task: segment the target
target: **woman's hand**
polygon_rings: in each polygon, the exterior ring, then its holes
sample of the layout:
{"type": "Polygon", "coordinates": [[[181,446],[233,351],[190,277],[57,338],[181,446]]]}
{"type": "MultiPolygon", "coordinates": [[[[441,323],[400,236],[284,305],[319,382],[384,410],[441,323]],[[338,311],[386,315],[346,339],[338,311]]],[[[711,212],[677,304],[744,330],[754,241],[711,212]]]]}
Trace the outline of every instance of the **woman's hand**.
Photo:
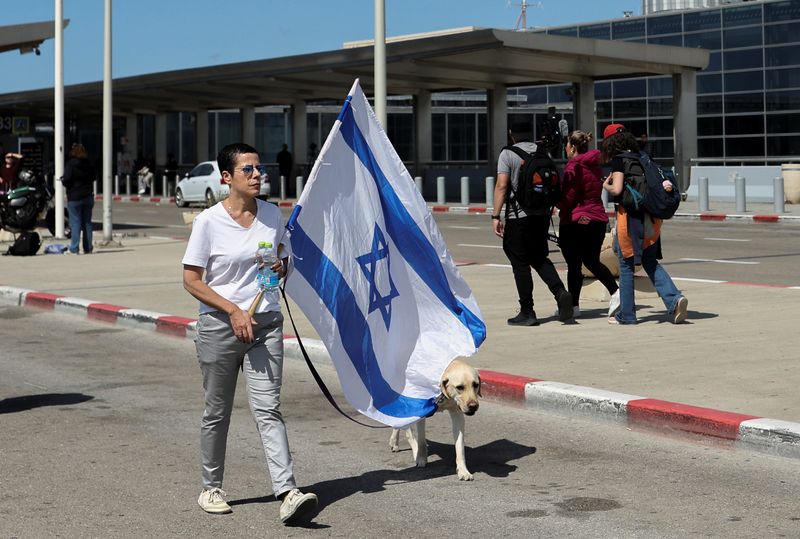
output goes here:
{"type": "Polygon", "coordinates": [[[238,341],[245,343],[251,343],[255,340],[254,337],[253,326],[257,325],[257,323],[250,315],[247,311],[237,308],[234,312],[230,313],[229,316],[233,332],[238,341]]]}

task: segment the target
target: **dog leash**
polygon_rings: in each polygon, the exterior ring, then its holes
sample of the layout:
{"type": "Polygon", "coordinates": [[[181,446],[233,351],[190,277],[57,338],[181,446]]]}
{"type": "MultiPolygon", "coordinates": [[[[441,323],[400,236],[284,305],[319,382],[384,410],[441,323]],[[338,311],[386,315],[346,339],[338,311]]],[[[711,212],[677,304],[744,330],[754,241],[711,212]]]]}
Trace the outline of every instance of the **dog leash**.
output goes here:
{"type": "Polygon", "coordinates": [[[343,416],[353,422],[365,427],[377,429],[386,428],[390,427],[387,425],[372,425],[364,423],[352,417],[342,410],[337,403],[308,356],[297,329],[291,313],[284,289],[286,285],[282,285],[280,289],[292,327],[302,354],[312,375],[321,391],[331,405],[343,416]]]}

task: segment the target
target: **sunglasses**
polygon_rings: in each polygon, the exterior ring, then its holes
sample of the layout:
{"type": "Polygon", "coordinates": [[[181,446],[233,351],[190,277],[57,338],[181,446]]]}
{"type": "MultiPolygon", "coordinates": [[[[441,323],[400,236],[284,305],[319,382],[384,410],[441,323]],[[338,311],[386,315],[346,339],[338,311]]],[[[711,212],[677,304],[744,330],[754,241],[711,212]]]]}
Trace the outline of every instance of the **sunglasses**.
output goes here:
{"type": "Polygon", "coordinates": [[[267,169],[266,165],[258,165],[254,166],[249,164],[235,170],[241,170],[244,174],[249,176],[253,174],[254,170],[258,170],[259,174],[263,176],[267,176],[267,169]]]}

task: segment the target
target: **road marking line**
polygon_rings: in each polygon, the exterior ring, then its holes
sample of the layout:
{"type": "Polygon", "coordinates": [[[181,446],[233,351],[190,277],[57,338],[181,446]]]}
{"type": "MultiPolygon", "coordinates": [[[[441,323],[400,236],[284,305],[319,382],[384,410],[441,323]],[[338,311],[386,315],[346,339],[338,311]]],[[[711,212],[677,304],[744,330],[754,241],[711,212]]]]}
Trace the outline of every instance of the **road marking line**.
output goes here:
{"type": "Polygon", "coordinates": [[[470,226],[450,225],[452,226],[448,226],[445,228],[454,229],[475,230],[480,230],[484,228],[485,227],[474,226],[470,226]]]}
{"type": "Polygon", "coordinates": [[[745,261],[723,260],[714,259],[694,258],[680,258],[679,260],[685,261],[702,262],[708,262],[719,263],[732,264],[755,265],[761,264],[760,262],[752,261],[745,261]]]}
{"type": "Polygon", "coordinates": [[[728,281],[718,280],[703,279],[695,278],[689,278],[673,277],[672,279],[675,281],[698,282],[696,283],[720,284],[725,283],[728,281]]]}
{"type": "Polygon", "coordinates": [[[484,264],[484,265],[490,267],[506,268],[510,268],[513,267],[509,264],[501,264],[493,263],[484,264]]]}
{"type": "Polygon", "coordinates": [[[187,225],[163,224],[164,225],[150,223],[138,222],[126,222],[124,223],[118,223],[116,224],[124,225],[141,226],[151,228],[178,228],[185,229],[187,225]]]}
{"type": "Polygon", "coordinates": [[[463,247],[468,247],[485,248],[498,249],[502,249],[502,246],[494,245],[490,245],[470,244],[457,244],[458,246],[463,247]]]}
{"type": "Polygon", "coordinates": [[[752,240],[748,239],[744,239],[724,238],[719,238],[707,237],[702,239],[712,241],[722,241],[741,242],[749,242],[752,240]]]}

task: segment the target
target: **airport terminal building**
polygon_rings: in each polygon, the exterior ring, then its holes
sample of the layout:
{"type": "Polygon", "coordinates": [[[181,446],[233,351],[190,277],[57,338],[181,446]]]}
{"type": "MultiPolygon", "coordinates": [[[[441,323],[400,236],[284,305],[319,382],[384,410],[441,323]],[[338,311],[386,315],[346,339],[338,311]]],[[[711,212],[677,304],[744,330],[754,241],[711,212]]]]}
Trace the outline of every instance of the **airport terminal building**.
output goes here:
{"type": "MultiPolygon", "coordinates": [[[[644,0],[642,15],[570,26],[514,31],[463,29],[441,35],[407,36],[387,41],[388,101],[387,133],[414,175],[459,175],[472,170],[477,178],[492,173],[499,149],[505,144],[506,125],[527,120],[535,127],[552,108],[574,128],[595,131],[599,138],[605,125],[620,121],[636,134],[648,134],[651,153],[665,164],[675,164],[685,188],[690,164],[778,164],[800,159],[800,0],[716,1],[644,0]]],[[[284,142],[288,144],[302,175],[325,140],[353,79],[360,77],[368,95],[371,87],[371,42],[345,44],[341,51],[131,77],[114,81],[114,141],[120,174],[136,159],[148,159],[160,170],[171,154],[184,170],[215,156],[218,147],[243,139],[260,150],[263,162],[272,162],[284,142]]],[[[29,132],[12,132],[0,120],[0,138],[7,149],[15,146],[16,138],[41,140],[44,170],[48,169],[47,155],[52,155],[52,89],[0,95],[0,117],[28,117],[29,132]]],[[[67,141],[82,141],[94,156],[101,155],[101,86],[99,82],[66,87],[67,141]]]]}

